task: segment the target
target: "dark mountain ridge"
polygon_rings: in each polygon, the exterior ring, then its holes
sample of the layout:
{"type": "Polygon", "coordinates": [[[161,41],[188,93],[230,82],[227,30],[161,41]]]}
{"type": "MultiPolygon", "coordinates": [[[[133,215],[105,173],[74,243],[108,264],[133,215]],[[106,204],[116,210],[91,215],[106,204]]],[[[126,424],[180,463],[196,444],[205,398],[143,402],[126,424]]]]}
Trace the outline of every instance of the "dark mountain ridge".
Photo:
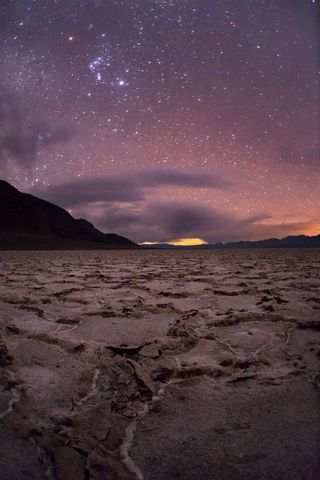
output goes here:
{"type": "Polygon", "coordinates": [[[299,235],[297,236],[288,236],[282,239],[272,238],[255,241],[244,241],[230,242],[211,244],[188,246],[176,246],[166,243],[160,244],[143,245],[147,248],[162,249],[201,249],[199,250],[208,249],[231,249],[244,248],[248,249],[253,248],[309,248],[320,247],[320,235],[314,236],[299,235]]]}
{"type": "Polygon", "coordinates": [[[136,244],[124,237],[113,234],[106,234],[98,230],[89,222],[83,219],[75,219],[63,208],[29,194],[22,193],[6,181],[0,180],[0,249],[126,249],[139,248],[136,244]]]}
{"type": "Polygon", "coordinates": [[[280,239],[276,238],[272,238],[255,241],[241,241],[237,242],[219,243],[212,246],[218,248],[295,248],[320,247],[320,235],[314,236],[298,235],[296,236],[288,236],[284,238],[280,239]]]}

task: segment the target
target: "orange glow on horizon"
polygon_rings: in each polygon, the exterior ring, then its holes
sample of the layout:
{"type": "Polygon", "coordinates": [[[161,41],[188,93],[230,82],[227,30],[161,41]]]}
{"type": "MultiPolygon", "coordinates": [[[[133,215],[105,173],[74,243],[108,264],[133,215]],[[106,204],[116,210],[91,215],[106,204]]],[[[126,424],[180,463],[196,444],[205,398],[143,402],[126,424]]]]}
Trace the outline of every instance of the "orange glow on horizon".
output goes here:
{"type": "Polygon", "coordinates": [[[310,226],[310,228],[305,230],[304,234],[308,236],[315,236],[320,235],[320,226],[310,226]]]}
{"type": "MultiPolygon", "coordinates": [[[[165,242],[158,242],[150,241],[142,242],[138,245],[169,245],[181,247],[196,246],[206,245],[209,243],[203,239],[199,237],[192,237],[190,238],[181,238],[175,239],[165,242]]],[[[281,239],[287,236],[294,235],[292,236],[298,235],[315,236],[320,235],[320,225],[311,225],[303,231],[299,230],[296,232],[289,233],[277,236],[277,238],[281,239]]],[[[268,234],[258,239],[254,240],[262,240],[268,237],[268,234]]],[[[244,239],[238,239],[241,240],[246,240],[244,239]]]]}
{"type": "Polygon", "coordinates": [[[176,246],[190,246],[207,245],[205,244],[209,243],[202,239],[197,237],[192,237],[194,238],[182,238],[176,239],[166,242],[148,242],[148,241],[140,243],[140,245],[159,245],[163,244],[164,245],[166,244],[176,246]]]}
{"type": "Polygon", "coordinates": [[[185,238],[175,239],[169,242],[171,244],[175,246],[187,246],[206,245],[207,243],[208,242],[200,238],[196,237],[194,238],[185,238]]]}

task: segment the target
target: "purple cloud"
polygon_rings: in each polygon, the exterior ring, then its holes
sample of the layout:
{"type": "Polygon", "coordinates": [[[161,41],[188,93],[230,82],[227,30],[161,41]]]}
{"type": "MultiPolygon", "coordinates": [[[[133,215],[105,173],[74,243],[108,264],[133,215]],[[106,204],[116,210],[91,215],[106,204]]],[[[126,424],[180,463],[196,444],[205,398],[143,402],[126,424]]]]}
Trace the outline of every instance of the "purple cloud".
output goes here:
{"type": "Polygon", "coordinates": [[[35,192],[46,199],[65,207],[74,207],[85,204],[97,202],[121,202],[125,203],[142,201],[151,193],[159,187],[211,188],[224,189],[228,187],[227,181],[215,175],[202,172],[185,172],[173,169],[141,169],[137,170],[127,170],[117,173],[111,173],[107,176],[78,179],[47,187],[45,190],[35,192]]]}

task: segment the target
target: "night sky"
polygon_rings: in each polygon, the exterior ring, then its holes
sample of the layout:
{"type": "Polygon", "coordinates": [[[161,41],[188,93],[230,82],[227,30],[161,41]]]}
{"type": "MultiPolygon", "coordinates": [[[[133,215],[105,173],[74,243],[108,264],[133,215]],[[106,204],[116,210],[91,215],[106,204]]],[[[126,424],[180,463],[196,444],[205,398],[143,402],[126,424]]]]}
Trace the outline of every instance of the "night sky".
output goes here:
{"type": "Polygon", "coordinates": [[[170,241],[181,238],[200,238],[210,242],[262,238],[302,233],[320,234],[319,87],[319,0],[2,0],[0,15],[0,175],[18,188],[59,204],[75,216],[87,218],[104,231],[113,231],[137,241],[170,241]]]}

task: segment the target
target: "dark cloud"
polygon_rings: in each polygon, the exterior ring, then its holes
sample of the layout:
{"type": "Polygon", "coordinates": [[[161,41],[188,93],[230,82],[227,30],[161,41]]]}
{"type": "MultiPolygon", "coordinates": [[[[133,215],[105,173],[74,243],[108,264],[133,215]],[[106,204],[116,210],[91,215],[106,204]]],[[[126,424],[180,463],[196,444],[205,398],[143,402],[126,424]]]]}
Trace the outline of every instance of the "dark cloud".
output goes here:
{"type": "Polygon", "coordinates": [[[91,219],[102,229],[109,232],[114,231],[128,236],[138,242],[145,241],[166,242],[178,238],[187,238],[200,237],[211,243],[243,239],[250,240],[275,236],[283,236],[296,233],[309,226],[304,223],[278,224],[272,223],[272,218],[266,214],[262,214],[241,218],[236,217],[232,215],[205,205],[186,202],[151,202],[140,207],[134,206],[105,205],[103,212],[91,219]]]}
{"type": "Polygon", "coordinates": [[[145,197],[142,189],[138,184],[136,180],[127,173],[123,175],[113,174],[107,177],[81,179],[50,186],[43,191],[35,193],[41,194],[43,198],[65,207],[74,207],[85,204],[97,202],[125,202],[140,201],[145,197]]]}
{"type": "Polygon", "coordinates": [[[229,183],[228,181],[212,174],[208,174],[208,172],[203,173],[203,172],[182,171],[178,169],[148,169],[143,172],[142,177],[142,182],[145,182],[149,186],[159,186],[163,185],[172,186],[197,187],[206,188],[224,188],[228,187],[229,183]]]}
{"type": "Polygon", "coordinates": [[[166,242],[177,238],[200,237],[211,243],[244,239],[248,240],[299,233],[309,226],[305,223],[274,224],[270,215],[261,213],[242,218],[201,203],[186,201],[165,201],[157,199],[157,195],[165,186],[187,188],[228,188],[228,183],[219,177],[198,172],[186,172],[170,169],[146,169],[142,170],[128,170],[102,177],[81,179],[47,187],[45,191],[36,194],[70,209],[74,216],[87,218],[103,231],[118,233],[139,242],[147,241],[166,242]]]}
{"type": "Polygon", "coordinates": [[[8,158],[12,158],[20,165],[28,167],[35,161],[37,153],[41,148],[57,143],[62,143],[68,140],[73,134],[72,130],[59,123],[42,120],[32,113],[32,108],[28,110],[22,106],[21,99],[15,95],[9,93],[5,93],[0,96],[0,165],[7,163],[8,158]]]}
{"type": "Polygon", "coordinates": [[[150,191],[160,187],[166,187],[215,188],[225,189],[228,185],[227,181],[212,174],[191,171],[187,172],[171,169],[140,169],[138,170],[127,170],[102,177],[80,179],[47,187],[45,191],[37,192],[47,199],[65,207],[75,207],[82,204],[98,202],[134,202],[143,200],[150,191]]]}

